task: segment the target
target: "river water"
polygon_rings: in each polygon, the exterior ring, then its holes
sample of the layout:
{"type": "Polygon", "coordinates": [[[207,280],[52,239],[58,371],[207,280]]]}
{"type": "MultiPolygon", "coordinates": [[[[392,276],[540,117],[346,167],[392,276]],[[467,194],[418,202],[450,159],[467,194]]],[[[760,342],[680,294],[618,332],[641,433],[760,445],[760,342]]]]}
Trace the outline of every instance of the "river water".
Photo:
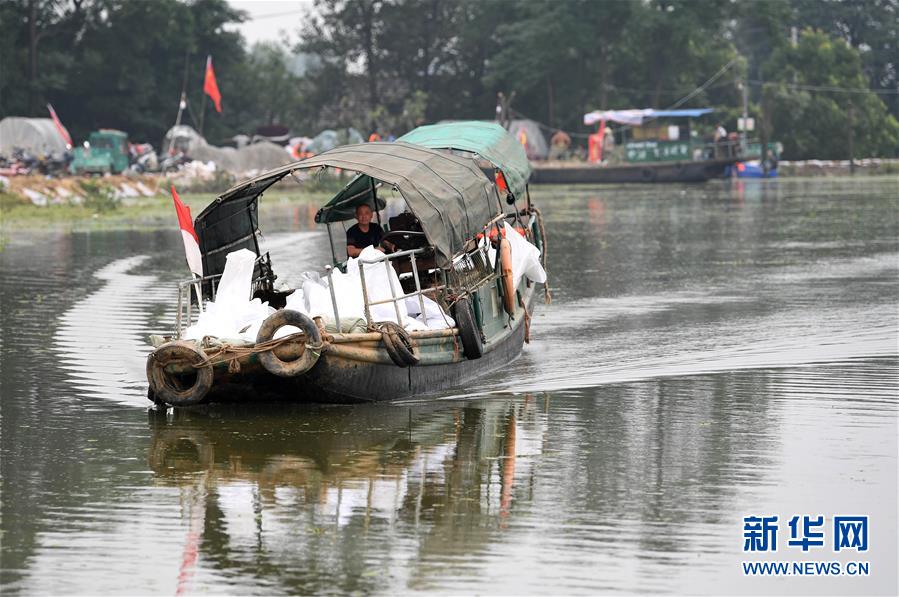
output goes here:
{"type": "MultiPolygon", "coordinates": [[[[176,281],[186,273],[178,229],[76,233],[4,231],[0,349],[2,460],[2,590],[3,594],[376,593],[720,593],[897,594],[898,241],[897,179],[818,179],[675,186],[538,188],[533,191],[547,218],[552,304],[538,306],[525,353],[506,369],[432,397],[377,406],[230,405],[190,412],[149,410],[144,373],[148,334],[171,330],[176,281]],[[774,578],[743,575],[743,561],[868,562],[868,576],[774,578]],[[778,516],[777,552],[744,552],[744,516],[778,516]],[[834,550],[834,516],[868,516],[868,551],[834,550]],[[792,516],[824,516],[824,545],[807,551],[788,544],[792,516]]],[[[275,201],[263,204],[261,221],[276,270],[287,281],[327,259],[326,236],[310,224],[315,207],[275,201]]]]}

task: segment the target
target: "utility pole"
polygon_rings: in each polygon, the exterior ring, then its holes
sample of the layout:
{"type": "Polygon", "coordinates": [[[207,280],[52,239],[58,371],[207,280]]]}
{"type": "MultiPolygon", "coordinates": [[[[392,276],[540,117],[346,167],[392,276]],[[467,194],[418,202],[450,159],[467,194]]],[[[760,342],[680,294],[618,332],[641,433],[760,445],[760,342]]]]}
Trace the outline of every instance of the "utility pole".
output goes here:
{"type": "Polygon", "coordinates": [[[508,129],[510,121],[510,106],[516,94],[513,90],[507,98],[503,92],[497,93],[497,98],[496,115],[498,123],[504,128],[508,129]]]}
{"type": "Polygon", "coordinates": [[[741,140],[741,149],[745,155],[748,149],[747,135],[748,125],[748,114],[749,90],[748,81],[741,82],[742,90],[743,109],[742,113],[743,125],[740,138],[741,140]]]}
{"type": "Polygon", "coordinates": [[[848,112],[848,142],[849,160],[850,174],[854,174],[855,170],[854,157],[854,104],[850,101],[848,112]]]}
{"type": "Polygon", "coordinates": [[[181,96],[179,103],[179,108],[177,114],[176,121],[172,131],[172,134],[167,152],[169,156],[173,155],[174,144],[177,133],[177,128],[180,126],[182,117],[183,111],[187,106],[186,94],[183,90],[181,96]]]}

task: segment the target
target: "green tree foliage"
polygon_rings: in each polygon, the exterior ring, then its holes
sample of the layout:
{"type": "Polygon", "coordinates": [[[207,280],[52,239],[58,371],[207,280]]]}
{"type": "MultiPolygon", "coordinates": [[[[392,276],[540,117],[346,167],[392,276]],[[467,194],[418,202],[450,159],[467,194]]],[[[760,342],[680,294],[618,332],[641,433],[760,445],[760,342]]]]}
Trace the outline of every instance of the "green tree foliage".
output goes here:
{"type": "Polygon", "coordinates": [[[892,101],[887,102],[892,115],[899,118],[899,95],[894,94],[899,88],[899,22],[899,0],[868,0],[864,2],[848,0],[794,0],[796,24],[800,27],[814,28],[844,40],[860,53],[865,74],[873,89],[893,92],[892,101]]]}
{"type": "Polygon", "coordinates": [[[764,89],[765,98],[775,131],[791,131],[782,139],[788,156],[798,159],[824,157],[844,159],[852,157],[875,155],[888,155],[894,152],[899,141],[899,124],[876,94],[869,92],[851,93],[838,90],[864,89],[867,83],[859,52],[840,39],[836,39],[823,32],[808,29],[803,31],[795,47],[787,46],[773,53],[763,70],[768,82],[764,89]]]}
{"type": "Polygon", "coordinates": [[[206,138],[217,144],[262,125],[285,124],[297,134],[313,135],[325,128],[355,127],[364,133],[399,134],[421,123],[446,119],[493,118],[498,92],[515,93],[512,110],[556,128],[583,133],[582,114],[597,108],[712,106],[730,131],[742,109],[742,85],[748,85],[751,112],[769,135],[787,146],[786,158],[848,156],[849,114],[855,155],[896,155],[895,121],[887,113],[899,114],[896,72],[899,0],[757,0],[753,2],[711,0],[316,0],[294,46],[263,44],[248,48],[233,27],[246,17],[223,0],[0,0],[0,115],[46,116],[45,103],[52,103],[78,142],[96,127],[122,128],[136,141],[158,142],[173,122],[185,77],[189,107],[183,122],[197,126],[202,116],[206,138]],[[218,115],[202,92],[205,58],[212,54],[225,112],[218,115]],[[794,49],[790,32],[812,28],[794,49]],[[872,88],[871,94],[839,92],[843,88],[872,88]]]}
{"type": "Polygon", "coordinates": [[[267,113],[258,113],[256,107],[265,90],[259,86],[260,76],[256,55],[247,55],[240,34],[227,30],[226,25],[239,22],[243,17],[223,0],[156,0],[147,3],[124,0],[4,0],[0,5],[0,113],[47,117],[45,104],[50,101],[77,141],[86,137],[90,131],[103,126],[127,130],[133,140],[158,142],[175,120],[181,88],[186,75],[190,111],[184,117],[185,123],[197,125],[206,99],[201,92],[207,54],[212,55],[224,104],[224,113],[218,116],[210,104],[205,107],[205,133],[211,140],[221,140],[265,121],[267,113]]]}

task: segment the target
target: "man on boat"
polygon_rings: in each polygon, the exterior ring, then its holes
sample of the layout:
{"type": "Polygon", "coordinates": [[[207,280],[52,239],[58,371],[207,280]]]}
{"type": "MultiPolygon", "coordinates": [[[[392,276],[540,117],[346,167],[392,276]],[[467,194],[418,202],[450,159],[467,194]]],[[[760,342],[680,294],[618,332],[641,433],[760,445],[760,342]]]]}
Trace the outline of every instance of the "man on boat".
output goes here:
{"type": "Polygon", "coordinates": [[[373,212],[371,206],[364,204],[356,206],[355,214],[358,223],[350,227],[346,232],[347,244],[347,253],[348,257],[357,257],[361,253],[363,249],[371,245],[378,249],[384,235],[383,230],[379,224],[372,221],[373,212]]]}

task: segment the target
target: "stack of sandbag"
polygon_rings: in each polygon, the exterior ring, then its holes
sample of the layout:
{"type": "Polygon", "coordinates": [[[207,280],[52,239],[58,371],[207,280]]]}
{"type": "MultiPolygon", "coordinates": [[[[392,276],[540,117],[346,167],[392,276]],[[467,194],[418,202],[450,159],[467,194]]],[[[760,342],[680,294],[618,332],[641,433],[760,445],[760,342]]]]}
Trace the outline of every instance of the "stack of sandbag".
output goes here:
{"type": "Polygon", "coordinates": [[[246,248],[227,254],[225,268],[217,289],[216,300],[207,302],[203,311],[199,316],[197,323],[189,327],[184,334],[184,339],[201,339],[206,336],[211,336],[224,339],[239,339],[254,342],[262,322],[276,310],[258,299],[250,299],[252,279],[256,255],[246,248]]]}
{"type": "MultiPolygon", "coordinates": [[[[403,291],[397,275],[392,267],[386,267],[383,261],[371,263],[384,255],[371,247],[366,247],[358,257],[347,260],[347,274],[334,269],[331,278],[341,326],[337,331],[329,281],[315,272],[307,272],[302,275],[298,287],[287,299],[285,308],[303,313],[312,318],[321,317],[327,330],[347,333],[366,331],[366,325],[360,268],[362,266],[369,302],[373,303],[402,295],[403,291]]],[[[227,254],[225,269],[219,285],[215,301],[207,302],[196,323],[188,328],[183,337],[187,339],[201,339],[206,336],[253,342],[263,321],[276,310],[258,299],[249,300],[256,254],[246,249],[227,254]]],[[[372,322],[395,322],[410,331],[453,328],[455,323],[434,300],[424,296],[407,298],[396,303],[390,302],[369,306],[372,322]]],[[[286,325],[276,333],[275,338],[299,332],[298,328],[286,325]]]]}
{"type": "MultiPolygon", "coordinates": [[[[398,277],[392,267],[385,267],[384,260],[366,264],[384,256],[370,245],[360,253],[359,257],[347,259],[346,274],[334,269],[331,276],[338,313],[341,321],[341,331],[348,331],[347,326],[361,321],[364,327],[365,316],[360,263],[362,265],[366,288],[370,304],[402,295],[403,291],[398,277]]],[[[455,323],[436,302],[425,296],[421,302],[417,297],[410,297],[395,304],[391,302],[370,306],[371,319],[375,322],[390,321],[401,325],[410,331],[426,329],[442,329],[454,327],[455,323]],[[423,302],[425,306],[424,314],[420,306],[423,302]]],[[[312,317],[321,317],[327,325],[335,325],[335,316],[328,281],[312,271],[301,276],[302,284],[288,299],[287,308],[302,312],[312,317]]]]}

